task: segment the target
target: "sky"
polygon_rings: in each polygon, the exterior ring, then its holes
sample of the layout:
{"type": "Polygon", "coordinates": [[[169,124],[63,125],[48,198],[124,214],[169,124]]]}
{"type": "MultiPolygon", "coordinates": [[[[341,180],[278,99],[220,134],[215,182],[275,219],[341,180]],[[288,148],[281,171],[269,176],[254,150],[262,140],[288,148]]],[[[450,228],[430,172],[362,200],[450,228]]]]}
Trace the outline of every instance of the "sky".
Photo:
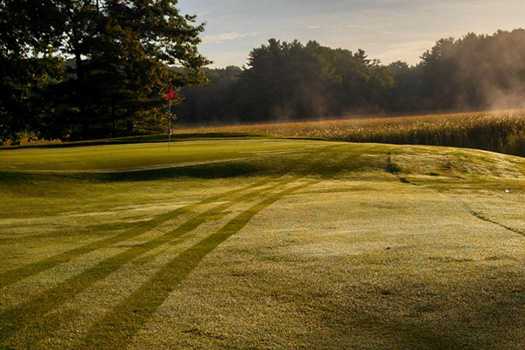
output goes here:
{"type": "Polygon", "coordinates": [[[419,57],[439,39],[445,37],[459,37],[469,32],[491,34],[499,29],[508,30],[525,27],[525,0],[309,0],[179,0],[180,9],[185,14],[196,14],[199,21],[206,24],[206,30],[202,37],[201,51],[206,57],[214,62],[211,66],[218,67],[233,65],[241,66],[245,64],[250,51],[273,38],[289,41],[297,39],[303,42],[315,40],[326,46],[337,48],[345,48],[354,51],[360,48],[365,50],[371,58],[379,59],[386,64],[400,60],[415,64],[419,61],[419,57]]]}

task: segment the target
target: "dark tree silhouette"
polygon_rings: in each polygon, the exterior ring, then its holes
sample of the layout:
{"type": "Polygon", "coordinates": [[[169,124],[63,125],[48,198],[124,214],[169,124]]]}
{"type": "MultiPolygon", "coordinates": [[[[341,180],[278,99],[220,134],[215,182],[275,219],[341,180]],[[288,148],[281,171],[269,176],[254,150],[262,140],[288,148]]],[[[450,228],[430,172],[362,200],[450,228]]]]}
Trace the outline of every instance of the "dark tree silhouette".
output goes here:
{"type": "Polygon", "coordinates": [[[110,136],[140,132],[136,125],[144,125],[144,120],[152,117],[157,125],[164,112],[162,107],[161,90],[170,84],[178,87],[197,82],[202,78],[200,68],[209,63],[198,51],[199,37],[204,28],[196,22],[196,18],[179,13],[176,0],[153,1],[141,0],[116,0],[96,1],[74,0],[5,0],[0,3],[0,48],[2,96],[0,106],[2,138],[15,137],[18,131],[29,130],[42,137],[83,138],[110,136]]]}

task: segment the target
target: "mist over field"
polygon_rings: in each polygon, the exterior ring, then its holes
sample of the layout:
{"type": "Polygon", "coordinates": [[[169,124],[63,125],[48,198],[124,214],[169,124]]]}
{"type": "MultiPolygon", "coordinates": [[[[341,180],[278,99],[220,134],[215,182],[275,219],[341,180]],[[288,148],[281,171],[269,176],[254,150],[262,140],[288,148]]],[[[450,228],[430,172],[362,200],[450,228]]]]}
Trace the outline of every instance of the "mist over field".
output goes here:
{"type": "Polygon", "coordinates": [[[208,85],[184,89],[185,100],[178,109],[179,117],[185,122],[192,123],[225,121],[244,122],[317,118],[368,113],[404,113],[463,110],[491,110],[523,107],[525,87],[525,30],[520,29],[509,32],[499,31],[492,35],[468,34],[458,39],[451,38],[439,40],[434,46],[423,53],[421,62],[413,66],[400,61],[385,66],[362,50],[354,51],[329,48],[313,41],[303,44],[297,41],[283,42],[273,39],[267,44],[253,50],[250,55],[247,67],[243,68],[232,67],[206,70],[209,81],[208,85]]]}

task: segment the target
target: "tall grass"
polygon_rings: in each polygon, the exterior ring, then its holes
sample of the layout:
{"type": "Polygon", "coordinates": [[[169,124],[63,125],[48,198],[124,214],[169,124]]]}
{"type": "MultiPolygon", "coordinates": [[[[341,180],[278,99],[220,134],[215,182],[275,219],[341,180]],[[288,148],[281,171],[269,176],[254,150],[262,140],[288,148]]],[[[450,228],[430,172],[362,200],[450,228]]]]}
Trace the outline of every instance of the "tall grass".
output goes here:
{"type": "Polygon", "coordinates": [[[358,142],[433,145],[481,149],[514,155],[525,156],[525,110],[509,110],[494,112],[481,112],[392,117],[364,117],[345,119],[282,123],[276,123],[181,129],[178,133],[237,133],[266,136],[281,137],[309,138],[358,142]]]}

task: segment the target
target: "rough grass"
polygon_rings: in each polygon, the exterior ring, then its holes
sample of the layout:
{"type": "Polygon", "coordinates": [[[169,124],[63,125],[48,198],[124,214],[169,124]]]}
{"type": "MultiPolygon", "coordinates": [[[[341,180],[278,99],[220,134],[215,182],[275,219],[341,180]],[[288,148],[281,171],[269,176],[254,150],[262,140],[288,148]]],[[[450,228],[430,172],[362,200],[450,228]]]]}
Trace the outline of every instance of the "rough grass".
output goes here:
{"type": "Polygon", "coordinates": [[[171,349],[175,348],[280,349],[299,348],[358,349],[522,349],[525,345],[525,269],[525,204],[525,159],[488,152],[453,148],[244,138],[233,140],[203,140],[175,143],[169,152],[165,144],[118,145],[78,148],[0,150],[0,195],[2,199],[0,225],[0,349],[171,349]]]}
{"type": "Polygon", "coordinates": [[[525,110],[511,110],[499,112],[486,112],[414,116],[388,117],[363,117],[348,119],[315,121],[309,122],[276,123],[187,129],[179,129],[179,134],[210,134],[217,133],[226,134],[259,135],[277,137],[285,137],[306,138],[371,143],[426,145],[433,145],[480,149],[516,155],[525,156],[525,110]]]}

